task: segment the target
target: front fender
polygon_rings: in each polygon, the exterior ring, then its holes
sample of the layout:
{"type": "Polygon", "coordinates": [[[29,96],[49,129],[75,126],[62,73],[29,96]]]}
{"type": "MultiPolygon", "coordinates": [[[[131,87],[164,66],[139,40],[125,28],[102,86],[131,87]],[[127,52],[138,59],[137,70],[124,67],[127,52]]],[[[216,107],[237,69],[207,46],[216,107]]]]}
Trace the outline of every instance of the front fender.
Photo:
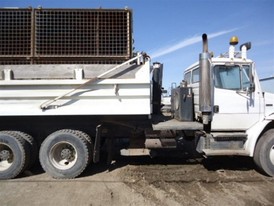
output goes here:
{"type": "Polygon", "coordinates": [[[265,119],[270,120],[274,120],[274,94],[272,93],[265,92],[264,95],[264,99],[265,115],[265,119]]]}
{"type": "Polygon", "coordinates": [[[253,157],[256,144],[258,139],[263,131],[267,126],[267,125],[271,124],[272,121],[273,123],[274,113],[272,116],[272,119],[264,119],[264,120],[257,123],[246,131],[247,135],[248,133],[247,141],[245,143],[245,149],[247,153],[251,157],[253,157]]]}
{"type": "Polygon", "coordinates": [[[274,113],[273,113],[269,115],[264,119],[269,120],[274,120],[274,113]]]}

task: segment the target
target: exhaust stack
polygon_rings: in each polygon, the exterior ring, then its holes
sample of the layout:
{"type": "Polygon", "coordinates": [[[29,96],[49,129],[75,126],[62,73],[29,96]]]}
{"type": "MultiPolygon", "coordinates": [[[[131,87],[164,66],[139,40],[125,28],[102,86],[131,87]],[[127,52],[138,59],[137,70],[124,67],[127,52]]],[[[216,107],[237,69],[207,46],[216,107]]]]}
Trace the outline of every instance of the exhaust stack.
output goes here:
{"type": "Polygon", "coordinates": [[[210,60],[211,56],[209,52],[208,51],[208,42],[207,35],[203,33],[202,37],[203,43],[203,51],[200,55],[199,59],[200,69],[200,75],[199,96],[199,109],[201,113],[202,117],[202,121],[204,125],[209,125],[211,120],[212,120],[212,104],[211,85],[211,81],[210,60]]]}

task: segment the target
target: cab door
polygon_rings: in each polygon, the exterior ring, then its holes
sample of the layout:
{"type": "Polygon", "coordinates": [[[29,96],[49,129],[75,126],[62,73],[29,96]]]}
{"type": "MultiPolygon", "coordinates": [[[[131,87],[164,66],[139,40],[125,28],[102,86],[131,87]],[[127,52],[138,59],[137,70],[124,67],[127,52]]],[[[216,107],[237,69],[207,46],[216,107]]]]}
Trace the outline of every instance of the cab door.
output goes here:
{"type": "Polygon", "coordinates": [[[257,122],[259,121],[260,113],[260,93],[256,91],[255,87],[253,85],[252,64],[247,65],[215,65],[213,68],[213,73],[214,97],[213,95],[214,109],[215,113],[214,113],[211,126],[212,130],[233,131],[231,130],[240,131],[245,131],[257,122]]]}

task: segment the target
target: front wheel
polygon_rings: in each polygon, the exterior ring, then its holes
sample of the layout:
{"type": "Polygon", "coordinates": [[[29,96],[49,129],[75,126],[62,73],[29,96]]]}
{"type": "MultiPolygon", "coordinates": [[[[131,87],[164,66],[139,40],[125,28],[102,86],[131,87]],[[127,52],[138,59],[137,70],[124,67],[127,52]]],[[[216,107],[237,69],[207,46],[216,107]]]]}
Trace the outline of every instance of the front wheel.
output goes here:
{"type": "Polygon", "coordinates": [[[87,138],[87,134],[79,131],[73,130],[60,130],[48,136],[41,145],[40,152],[39,156],[40,162],[44,170],[50,175],[55,178],[74,178],[80,175],[84,170],[90,161],[92,153],[91,152],[92,145],[87,138]]]}
{"type": "Polygon", "coordinates": [[[262,135],[262,136],[259,140],[256,146],[254,156],[254,161],[255,163],[259,168],[261,170],[268,175],[274,177],[274,129],[270,129],[262,135]]]}

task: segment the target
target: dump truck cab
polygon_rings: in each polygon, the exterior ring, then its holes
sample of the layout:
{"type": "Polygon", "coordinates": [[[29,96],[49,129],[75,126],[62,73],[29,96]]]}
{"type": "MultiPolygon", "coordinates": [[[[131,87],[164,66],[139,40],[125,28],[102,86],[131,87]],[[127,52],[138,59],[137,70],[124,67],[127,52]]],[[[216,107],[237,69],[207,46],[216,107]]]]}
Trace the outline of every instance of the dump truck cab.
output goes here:
{"type": "MultiPolygon", "coordinates": [[[[246,51],[235,52],[235,48],[231,48],[230,54],[228,53],[223,54],[219,57],[211,58],[210,63],[210,89],[212,92],[212,112],[211,131],[229,131],[233,130],[238,131],[245,131],[264,117],[263,95],[255,69],[255,63],[251,60],[247,58],[246,51]]],[[[194,92],[195,117],[198,121],[200,116],[198,107],[199,103],[199,88],[200,64],[196,63],[185,71],[184,79],[188,84],[188,86],[192,87],[194,92]]],[[[231,47],[235,47],[232,44],[231,47]]]]}
{"type": "MultiPolygon", "coordinates": [[[[263,151],[258,149],[262,144],[257,143],[269,129],[273,128],[274,108],[274,94],[263,92],[260,85],[259,79],[256,72],[255,62],[247,58],[247,51],[252,47],[250,42],[240,45],[240,51],[234,51],[238,41],[237,37],[231,38],[229,51],[217,57],[210,56],[208,60],[209,76],[208,85],[201,85],[200,76],[203,75],[201,71],[201,61],[194,64],[185,70],[184,75],[184,80],[187,84],[187,87],[191,87],[193,91],[194,111],[194,117],[196,121],[203,122],[203,118],[200,105],[204,100],[199,93],[205,89],[202,87],[208,87],[210,102],[208,127],[209,140],[204,140],[200,149],[208,155],[225,155],[229,154],[236,155],[242,155],[254,157],[255,163],[261,167],[261,162],[256,160],[262,156],[263,151]],[[211,146],[204,146],[208,143],[212,143],[211,146]]],[[[274,156],[274,145],[268,147],[268,154],[265,156],[272,168],[268,174],[273,174],[274,156]]]]}

